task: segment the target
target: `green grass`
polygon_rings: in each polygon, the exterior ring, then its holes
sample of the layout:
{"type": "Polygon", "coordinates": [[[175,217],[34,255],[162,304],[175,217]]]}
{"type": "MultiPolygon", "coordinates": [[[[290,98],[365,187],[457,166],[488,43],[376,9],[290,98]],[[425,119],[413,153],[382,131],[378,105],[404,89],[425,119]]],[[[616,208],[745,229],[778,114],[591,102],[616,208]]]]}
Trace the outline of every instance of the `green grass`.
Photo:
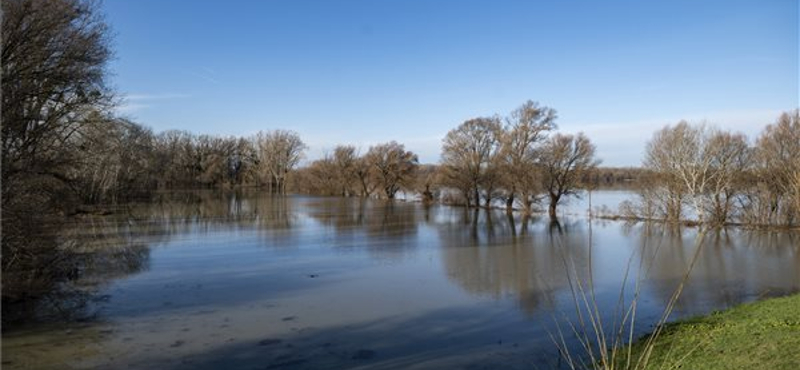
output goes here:
{"type": "MultiPolygon", "coordinates": [[[[689,319],[666,325],[655,343],[647,369],[800,369],[800,293],[792,296],[771,299],[742,305],[706,316],[689,319]]],[[[632,347],[634,364],[644,348],[646,337],[641,339],[632,347]]]]}

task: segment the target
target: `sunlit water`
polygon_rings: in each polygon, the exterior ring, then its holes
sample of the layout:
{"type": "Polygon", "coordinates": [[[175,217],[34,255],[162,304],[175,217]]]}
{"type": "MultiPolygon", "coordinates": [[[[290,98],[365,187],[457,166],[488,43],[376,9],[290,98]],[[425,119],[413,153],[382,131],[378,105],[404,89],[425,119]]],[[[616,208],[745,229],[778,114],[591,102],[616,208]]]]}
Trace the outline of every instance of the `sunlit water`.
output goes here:
{"type": "MultiPolygon", "coordinates": [[[[331,198],[188,193],[132,208],[116,216],[83,218],[70,225],[62,238],[75,247],[103,252],[75,286],[87,294],[65,295],[32,313],[40,322],[7,329],[2,336],[3,368],[270,369],[333,368],[563,368],[554,340],[562,326],[568,347],[577,348],[565,322],[576,319],[571,284],[592,282],[604,323],[610,327],[622,287],[628,302],[638,281],[642,283],[635,330],[638,335],[650,331],[694,256],[696,231],[586,219],[587,198],[567,205],[559,226],[542,217],[527,219],[500,211],[474,211],[455,207],[331,198]]],[[[673,318],[704,313],[761,297],[788,293],[800,290],[800,238],[794,233],[729,230],[708,234],[673,318]]],[[[594,192],[592,204],[613,207],[628,196],[625,192],[594,192]]]]}

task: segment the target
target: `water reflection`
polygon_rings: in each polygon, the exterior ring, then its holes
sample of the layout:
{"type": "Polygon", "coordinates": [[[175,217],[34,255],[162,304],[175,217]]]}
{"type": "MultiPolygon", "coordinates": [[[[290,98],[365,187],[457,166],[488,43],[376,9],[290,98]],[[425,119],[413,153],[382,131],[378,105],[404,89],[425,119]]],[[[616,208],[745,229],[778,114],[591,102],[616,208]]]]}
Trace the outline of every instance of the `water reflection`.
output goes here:
{"type": "Polygon", "coordinates": [[[678,302],[677,311],[681,314],[695,314],[728,307],[744,301],[766,296],[783,295],[797,291],[800,287],[800,259],[798,233],[727,229],[710,230],[700,241],[697,228],[687,229],[657,224],[646,224],[627,230],[626,235],[638,238],[637,252],[642,253],[650,268],[650,272],[647,278],[648,286],[662,306],[668,301],[678,283],[689,269],[697,247],[701,245],[697,263],[691,268],[689,281],[678,302]]]}
{"type": "Polygon", "coordinates": [[[586,235],[578,221],[555,227],[525,218],[520,219],[504,212],[492,210],[483,210],[478,212],[468,211],[454,213],[460,216],[453,222],[443,222],[436,226],[440,240],[443,268],[449,278],[470,293],[497,299],[512,297],[517,300],[521,309],[528,314],[532,314],[542,305],[552,308],[555,293],[568,285],[568,267],[573,263],[578,266],[586,266],[588,245],[586,241],[586,235]]]}
{"type": "Polygon", "coordinates": [[[133,208],[129,215],[140,222],[159,223],[168,225],[166,229],[171,234],[182,233],[194,230],[207,231],[220,231],[247,228],[269,231],[290,230],[298,221],[293,209],[293,199],[284,197],[263,196],[250,192],[206,192],[167,193],[159,197],[155,204],[143,204],[133,208]]]}
{"type": "MultiPolygon", "coordinates": [[[[525,217],[498,211],[372,200],[308,197],[279,198],[246,192],[188,192],[164,195],[151,204],[134,205],[112,216],[81,218],[58,234],[63,245],[82,257],[71,297],[52,295],[51,304],[16,310],[20,316],[51,317],[53,312],[76,312],[61,316],[60,321],[96,319],[75,329],[85,343],[71,343],[60,328],[38,327],[35,334],[12,330],[4,334],[3,353],[17,359],[58,342],[65,358],[83,358],[102,367],[167,368],[268,367],[290,362],[300,367],[415,366],[433,368],[442,366],[529,367],[525,361],[553,357],[547,329],[553,317],[573,311],[570,282],[593,280],[603,317],[609,318],[623,286],[629,299],[635,279],[642,277],[642,300],[636,323],[644,331],[659,315],[694,257],[697,230],[644,224],[632,225],[565,217],[560,224],[551,224],[547,218],[525,217]],[[376,353],[374,359],[354,360],[354,353],[376,353]],[[81,345],[94,347],[95,353],[81,352],[81,345]],[[623,282],[627,268],[631,271],[628,283],[623,282]]],[[[797,233],[723,230],[705,235],[701,253],[677,308],[677,316],[702,313],[766,295],[797,291],[800,286],[800,240],[797,233]]]]}
{"type": "Polygon", "coordinates": [[[12,329],[17,325],[35,321],[84,321],[96,316],[95,304],[105,299],[104,295],[100,292],[108,281],[147,270],[150,262],[150,246],[140,236],[140,231],[136,226],[113,219],[87,215],[74,224],[69,224],[61,230],[56,230],[59,249],[65,252],[56,263],[60,264],[62,269],[69,272],[67,279],[56,284],[46,293],[36,298],[15,302],[9,302],[3,305],[4,330],[12,329]]]}
{"type": "Polygon", "coordinates": [[[417,234],[420,221],[419,208],[418,204],[364,199],[332,198],[317,198],[303,203],[304,210],[315,220],[325,227],[333,230],[335,239],[325,241],[328,245],[344,249],[364,249],[375,258],[387,261],[395,261],[400,260],[415,249],[418,243],[417,234]]]}

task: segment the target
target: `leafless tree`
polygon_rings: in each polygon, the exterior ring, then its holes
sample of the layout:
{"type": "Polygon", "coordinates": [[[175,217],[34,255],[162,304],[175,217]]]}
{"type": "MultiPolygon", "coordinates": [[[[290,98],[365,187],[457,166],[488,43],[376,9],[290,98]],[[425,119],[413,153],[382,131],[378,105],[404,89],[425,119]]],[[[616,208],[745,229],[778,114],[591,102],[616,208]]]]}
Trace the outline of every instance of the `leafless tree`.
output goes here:
{"type": "Polygon", "coordinates": [[[415,180],[415,174],[418,164],[418,158],[416,154],[405,150],[404,145],[391,140],[391,142],[370,147],[369,150],[365,156],[367,161],[374,170],[375,175],[379,188],[383,189],[383,194],[389,199],[394,199],[397,192],[403,188],[412,188],[415,180]]]}
{"type": "Polygon", "coordinates": [[[582,132],[575,135],[557,134],[548,139],[543,148],[540,163],[543,173],[543,185],[548,194],[550,202],[549,207],[549,214],[552,220],[557,218],[557,205],[562,201],[564,196],[575,194],[582,175],[596,167],[600,162],[595,156],[595,147],[582,132]]]}
{"type": "Polygon", "coordinates": [[[235,147],[235,140],[209,135],[199,135],[196,140],[194,153],[196,157],[195,164],[198,172],[196,182],[204,187],[217,187],[223,184],[228,175],[229,167],[229,159],[233,156],[235,147]]]}
{"type": "Polygon", "coordinates": [[[286,182],[289,172],[298,164],[302,157],[306,146],[295,132],[282,130],[277,130],[266,133],[260,131],[254,138],[257,160],[257,164],[261,176],[266,182],[268,189],[271,193],[282,194],[286,194],[286,182]]]}
{"type": "MultiPolygon", "coordinates": [[[[676,221],[682,217],[681,207],[684,200],[690,201],[698,222],[722,225],[732,221],[738,205],[744,209],[754,207],[759,210],[763,210],[760,194],[773,194],[771,190],[766,190],[763,182],[753,186],[745,184],[754,152],[748,145],[746,137],[742,134],[707,128],[704,124],[693,125],[681,120],[676,126],[668,126],[657,132],[647,146],[647,155],[644,166],[656,174],[657,179],[643,195],[646,202],[659,204],[666,209],[665,215],[667,220],[676,221]]],[[[756,212],[750,209],[748,218],[753,219],[756,212]]]]}
{"type": "Polygon", "coordinates": [[[333,153],[332,162],[335,173],[335,179],[340,195],[348,197],[356,193],[354,190],[355,184],[358,179],[357,172],[359,163],[359,159],[355,147],[348,145],[340,145],[335,148],[333,153]]]}
{"type": "Polygon", "coordinates": [[[541,152],[541,146],[549,133],[556,128],[555,121],[557,117],[555,110],[532,101],[527,101],[511,113],[507,120],[502,136],[502,143],[500,152],[503,182],[507,192],[506,203],[508,211],[512,208],[517,197],[521,204],[523,212],[529,215],[535,196],[541,192],[541,178],[537,166],[541,152]]]}
{"type": "Polygon", "coordinates": [[[355,164],[355,174],[361,198],[362,197],[368,198],[374,193],[378,185],[378,182],[376,178],[374,169],[366,155],[364,155],[357,158],[355,164]]]}
{"type": "Polygon", "coordinates": [[[2,2],[2,101],[3,123],[2,128],[3,178],[7,180],[21,171],[63,180],[62,169],[69,165],[71,138],[81,129],[87,115],[109,106],[111,94],[105,83],[107,61],[110,55],[107,26],[98,15],[95,4],[76,0],[50,0],[46,1],[11,0],[2,2]]]}
{"type": "Polygon", "coordinates": [[[189,187],[194,183],[196,168],[194,164],[195,139],[193,135],[187,131],[169,130],[158,134],[155,138],[155,162],[153,165],[158,175],[158,187],[176,189],[189,187]]]}
{"type": "Polygon", "coordinates": [[[332,196],[341,195],[341,190],[337,182],[337,174],[334,162],[330,155],[326,155],[322,158],[314,161],[304,168],[298,170],[293,182],[294,183],[293,190],[298,192],[321,195],[328,195],[332,196]]]}
{"type": "Polygon", "coordinates": [[[481,192],[481,186],[489,181],[489,175],[493,172],[491,167],[498,152],[500,144],[501,127],[499,117],[483,117],[468,120],[455,129],[451,130],[446,136],[443,143],[442,160],[442,177],[443,185],[456,189],[462,193],[467,205],[480,206],[481,192]]]}
{"type": "Polygon", "coordinates": [[[775,123],[768,125],[757,140],[754,156],[755,160],[755,179],[748,190],[748,216],[751,222],[763,224],[779,224],[792,225],[800,219],[800,204],[797,179],[800,175],[800,109],[782,114],[775,123]]]}
{"type": "Polygon", "coordinates": [[[751,150],[748,145],[746,137],[740,133],[732,133],[724,131],[717,131],[712,134],[707,143],[706,153],[710,158],[711,164],[710,185],[708,191],[705,195],[710,198],[706,203],[708,208],[705,212],[708,216],[708,221],[717,225],[723,225],[730,221],[733,215],[736,196],[742,191],[740,179],[747,169],[751,156],[751,150]]]}
{"type": "Polygon", "coordinates": [[[438,177],[439,175],[439,166],[427,164],[429,165],[420,165],[417,171],[417,178],[415,184],[415,189],[421,196],[424,204],[429,204],[434,202],[438,197],[440,192],[439,185],[440,181],[438,177]]]}
{"type": "Polygon", "coordinates": [[[256,172],[255,164],[256,158],[256,153],[255,148],[250,140],[241,137],[239,138],[230,138],[231,142],[229,145],[233,148],[228,158],[228,181],[233,185],[242,185],[251,183],[255,180],[256,172]]]}
{"type": "Polygon", "coordinates": [[[80,135],[74,137],[81,149],[75,154],[76,162],[67,175],[72,179],[73,187],[81,202],[88,203],[113,203],[130,200],[138,196],[147,196],[156,185],[156,175],[153,165],[155,161],[154,150],[154,136],[149,129],[128,120],[104,116],[99,114],[86,121],[80,135]]]}
{"type": "MultiPolygon", "coordinates": [[[[708,149],[709,132],[705,125],[692,126],[687,121],[682,121],[674,126],[667,126],[654,134],[653,138],[647,145],[646,152],[645,167],[652,170],[660,175],[674,191],[670,192],[669,209],[682,207],[677,202],[682,201],[684,193],[689,198],[700,222],[705,220],[706,200],[705,195],[709,188],[714,176],[711,166],[713,156],[708,149]]],[[[675,216],[673,213],[681,214],[672,210],[669,216],[675,216]]]]}
{"type": "Polygon", "coordinates": [[[39,289],[30,284],[52,281],[51,277],[59,275],[61,251],[56,248],[55,241],[48,239],[42,225],[53,226],[68,206],[68,201],[73,198],[74,174],[80,158],[80,131],[85,128],[87,120],[94,112],[106,110],[112,104],[111,92],[106,83],[106,65],[111,55],[108,28],[94,3],[77,0],[3,0],[2,8],[0,67],[2,71],[2,224],[2,249],[3,295],[12,284],[32,295],[39,289]]]}

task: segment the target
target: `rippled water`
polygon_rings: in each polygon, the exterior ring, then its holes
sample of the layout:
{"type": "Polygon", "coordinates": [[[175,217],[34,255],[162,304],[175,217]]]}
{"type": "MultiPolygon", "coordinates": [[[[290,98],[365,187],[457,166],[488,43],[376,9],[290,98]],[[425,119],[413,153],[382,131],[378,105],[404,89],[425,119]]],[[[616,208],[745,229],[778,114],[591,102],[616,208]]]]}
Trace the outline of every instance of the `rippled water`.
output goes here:
{"type": "MultiPolygon", "coordinates": [[[[557,332],[557,324],[575,316],[569,281],[593,282],[601,311],[609,324],[623,285],[628,298],[639,275],[642,283],[636,331],[643,335],[657,319],[694,255],[696,230],[586,220],[582,201],[570,205],[558,226],[545,218],[509,216],[504,212],[352,199],[304,197],[273,198],[251,194],[187,193],[166,196],[151,204],[134,206],[115,216],[77,219],[63,234],[63,241],[96,257],[86,267],[82,279],[28,313],[36,322],[4,330],[2,344],[3,368],[278,369],[313,368],[558,368],[559,356],[550,335],[557,332]],[[630,277],[623,283],[625,271],[630,265],[630,277]]],[[[709,234],[673,317],[704,313],[764,296],[785,294],[800,289],[800,238],[796,233],[729,230],[709,234]]],[[[614,206],[626,193],[594,192],[593,203],[614,206]]]]}

